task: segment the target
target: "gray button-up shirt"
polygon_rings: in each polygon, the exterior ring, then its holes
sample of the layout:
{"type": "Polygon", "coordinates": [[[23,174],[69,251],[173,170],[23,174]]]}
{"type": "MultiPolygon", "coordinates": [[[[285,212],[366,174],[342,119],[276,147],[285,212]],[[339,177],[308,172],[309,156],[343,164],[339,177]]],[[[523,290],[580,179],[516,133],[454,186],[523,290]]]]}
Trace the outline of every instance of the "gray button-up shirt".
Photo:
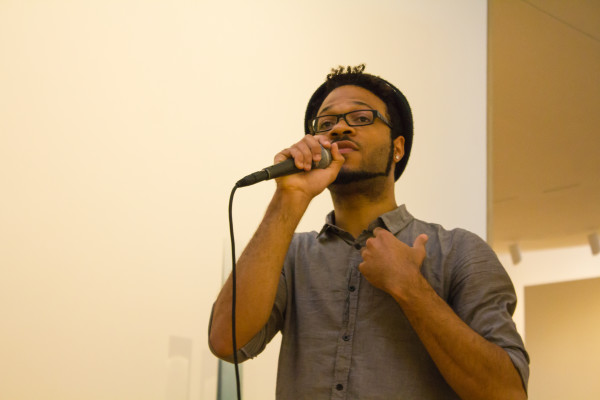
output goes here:
{"type": "Polygon", "coordinates": [[[441,298],[445,300],[462,320],[487,340],[500,346],[507,352],[520,374],[525,387],[529,376],[528,357],[512,319],[517,298],[509,277],[489,246],[475,234],[459,229],[448,231],[440,226],[415,219],[402,206],[376,219],[357,239],[335,226],[331,212],[322,231],[296,234],[288,251],[271,317],[267,325],[238,353],[241,361],[258,355],[279,330],[282,334],[276,392],[279,399],[459,399],[445,381],[397,303],[390,295],[372,286],[359,272],[358,266],[362,261],[360,249],[376,227],[384,227],[409,246],[420,233],[428,234],[427,256],[420,271],[441,298]]]}

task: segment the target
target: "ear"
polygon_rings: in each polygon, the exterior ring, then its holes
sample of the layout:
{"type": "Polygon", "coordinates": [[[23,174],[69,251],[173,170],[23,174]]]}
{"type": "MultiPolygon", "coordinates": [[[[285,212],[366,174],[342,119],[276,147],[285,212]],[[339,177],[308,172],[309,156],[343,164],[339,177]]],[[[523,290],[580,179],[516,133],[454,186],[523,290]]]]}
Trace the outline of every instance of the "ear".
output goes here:
{"type": "Polygon", "coordinates": [[[404,154],[404,148],[405,138],[402,136],[400,136],[393,140],[394,156],[394,162],[397,163],[403,158],[404,154]]]}

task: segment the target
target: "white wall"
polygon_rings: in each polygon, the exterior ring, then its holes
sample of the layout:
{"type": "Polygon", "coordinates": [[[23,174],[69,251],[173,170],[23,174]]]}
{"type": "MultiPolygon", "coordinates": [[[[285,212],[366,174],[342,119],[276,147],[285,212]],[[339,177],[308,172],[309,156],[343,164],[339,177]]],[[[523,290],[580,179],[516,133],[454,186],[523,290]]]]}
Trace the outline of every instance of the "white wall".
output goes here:
{"type": "Polygon", "coordinates": [[[574,284],[585,284],[586,280],[600,277],[600,257],[592,255],[589,245],[522,252],[522,260],[518,265],[513,265],[509,252],[498,252],[499,257],[512,279],[519,299],[514,317],[517,328],[523,337],[527,348],[531,351],[531,373],[529,383],[531,400],[544,400],[550,398],[548,388],[556,385],[556,390],[552,392],[553,398],[565,398],[564,393],[567,388],[574,388],[570,393],[576,398],[596,398],[597,386],[585,376],[587,369],[582,373],[581,368],[571,368],[577,361],[582,367],[581,361],[592,363],[598,359],[597,346],[588,343],[593,338],[589,334],[597,319],[594,315],[586,314],[598,302],[593,298],[587,298],[587,309],[574,309],[569,313],[565,310],[585,300],[581,297],[571,299],[569,290],[562,291],[563,300],[555,298],[547,299],[546,303],[549,308],[539,315],[526,315],[525,310],[539,310],[541,298],[535,298],[535,307],[529,307],[526,288],[534,289],[533,293],[540,293],[535,286],[563,282],[570,282],[556,289],[555,293],[562,288],[568,288],[574,284]],[[560,340],[566,340],[568,344],[560,351],[548,347],[552,339],[556,343],[560,340]],[[531,339],[527,334],[530,330],[526,321],[532,321],[536,325],[532,327],[533,333],[531,339]],[[556,377],[561,374],[561,384],[555,385],[556,377]],[[558,303],[563,304],[561,309],[552,308],[558,303]],[[575,343],[572,339],[576,335],[581,342],[575,343]],[[540,330],[547,330],[547,335],[541,336],[540,330]],[[561,368],[552,371],[552,367],[559,364],[561,368]],[[579,321],[579,325],[574,325],[573,320],[579,321]],[[582,397],[575,393],[586,393],[582,397]]]}
{"type": "MultiPolygon", "coordinates": [[[[356,1],[149,1],[54,1],[42,2],[7,0],[0,3],[0,267],[0,377],[0,398],[15,399],[164,399],[169,386],[167,364],[172,336],[192,341],[189,399],[211,399],[216,392],[216,360],[207,352],[207,318],[220,284],[224,240],[227,236],[227,200],[233,183],[247,173],[269,164],[277,151],[300,138],[305,103],[332,66],[367,63],[367,72],[381,75],[406,92],[415,114],[415,147],[405,176],[398,185],[398,197],[416,216],[485,234],[486,3],[474,0],[449,2],[384,0],[368,3],[356,1]]],[[[244,243],[255,227],[273,189],[270,183],[238,191],[234,211],[238,242],[244,243]]],[[[330,205],[326,194],[314,202],[300,228],[317,229],[330,205]]],[[[244,368],[245,383],[274,376],[249,364],[244,368]]],[[[247,387],[248,398],[268,398],[275,390],[267,384],[258,389],[247,387]]]]}
{"type": "Polygon", "coordinates": [[[514,316],[515,322],[519,331],[526,341],[525,292],[525,287],[553,283],[600,277],[600,257],[592,255],[590,246],[574,246],[561,248],[522,252],[522,261],[514,266],[510,254],[506,252],[498,252],[499,258],[511,277],[519,300],[514,316]]]}
{"type": "Polygon", "coordinates": [[[531,286],[526,288],[526,317],[528,344],[528,349],[531,359],[531,375],[528,395],[530,400],[561,400],[565,399],[596,400],[600,397],[600,381],[596,378],[600,367],[600,319],[596,316],[600,315],[600,277],[573,281],[531,286]]]}

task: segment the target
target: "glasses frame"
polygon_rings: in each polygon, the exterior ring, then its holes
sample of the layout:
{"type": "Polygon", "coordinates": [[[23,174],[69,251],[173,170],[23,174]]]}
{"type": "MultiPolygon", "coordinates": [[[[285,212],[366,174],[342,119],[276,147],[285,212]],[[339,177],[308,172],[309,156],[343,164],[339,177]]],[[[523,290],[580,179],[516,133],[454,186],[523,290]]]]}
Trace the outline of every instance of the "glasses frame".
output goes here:
{"type": "Polygon", "coordinates": [[[339,123],[340,119],[344,119],[345,123],[349,126],[366,126],[374,124],[377,117],[379,119],[390,128],[392,128],[391,124],[378,110],[368,109],[361,109],[359,110],[354,110],[346,113],[333,115],[331,114],[322,115],[314,118],[310,121],[310,125],[311,129],[313,135],[330,131],[339,123]],[[369,111],[373,113],[373,117],[372,122],[365,124],[351,124],[346,118],[347,115],[352,113],[359,112],[363,112],[365,111],[369,111]],[[318,119],[324,117],[336,117],[336,122],[330,129],[317,131],[316,127],[318,119]]]}

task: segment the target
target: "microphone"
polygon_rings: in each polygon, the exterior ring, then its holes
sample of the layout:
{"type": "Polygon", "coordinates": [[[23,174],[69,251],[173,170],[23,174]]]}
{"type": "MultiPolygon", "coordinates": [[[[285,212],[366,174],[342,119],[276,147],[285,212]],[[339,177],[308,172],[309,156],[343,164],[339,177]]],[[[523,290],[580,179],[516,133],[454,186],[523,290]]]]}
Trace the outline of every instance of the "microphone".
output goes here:
{"type": "MultiPolygon", "coordinates": [[[[248,186],[262,181],[271,179],[300,172],[304,172],[304,170],[298,169],[294,164],[294,158],[289,158],[289,159],[248,175],[237,182],[235,186],[240,187],[248,186]]],[[[313,169],[323,169],[329,166],[332,160],[331,152],[321,146],[321,160],[317,163],[313,161],[312,166],[313,169]]]]}

